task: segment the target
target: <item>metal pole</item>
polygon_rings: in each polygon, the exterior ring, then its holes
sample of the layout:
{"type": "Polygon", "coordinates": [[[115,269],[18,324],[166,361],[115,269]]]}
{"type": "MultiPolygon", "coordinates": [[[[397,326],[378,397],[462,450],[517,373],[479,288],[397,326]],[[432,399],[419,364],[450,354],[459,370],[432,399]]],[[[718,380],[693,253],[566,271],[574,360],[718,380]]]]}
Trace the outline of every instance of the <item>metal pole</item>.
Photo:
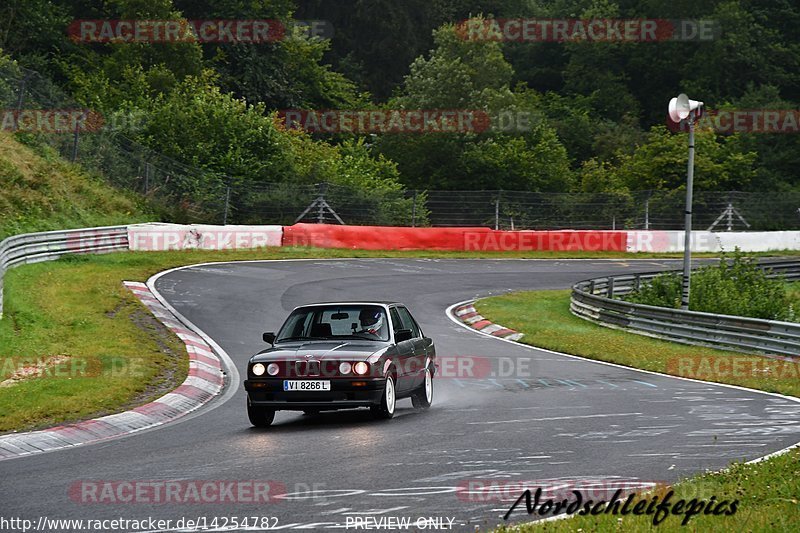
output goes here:
{"type": "Polygon", "coordinates": [[[730,232],[732,231],[733,212],[734,208],[732,203],[729,203],[727,207],[727,231],[730,232]]]}
{"type": "Polygon", "coordinates": [[[688,310],[689,306],[691,279],[691,242],[692,220],[693,188],[694,158],[695,147],[694,142],[694,115],[693,113],[688,116],[689,126],[689,152],[687,170],[687,184],[686,197],[685,220],[684,254],[683,263],[683,276],[681,306],[682,310],[688,310]]]}
{"type": "Polygon", "coordinates": [[[650,197],[648,196],[645,203],[645,230],[649,230],[649,224],[650,226],[649,219],[649,205],[650,197]]]}
{"type": "Polygon", "coordinates": [[[19,113],[22,109],[24,99],[24,95],[26,83],[27,79],[30,77],[31,73],[26,73],[20,81],[18,88],[17,111],[19,113]]]}
{"type": "Polygon", "coordinates": [[[76,125],[74,132],[73,142],[71,156],[71,161],[74,163],[77,159],[78,154],[79,134],[79,130],[80,126],[76,125]]]}
{"type": "Polygon", "coordinates": [[[412,217],[412,227],[416,227],[416,221],[417,199],[417,190],[414,190],[413,193],[412,217]]]}
{"type": "Polygon", "coordinates": [[[323,224],[325,215],[324,213],[325,197],[326,185],[324,182],[319,185],[319,195],[318,204],[317,223],[319,224],[323,224]]]}
{"type": "Polygon", "coordinates": [[[226,193],[224,210],[223,225],[227,225],[229,215],[230,197],[231,189],[229,180],[226,186],[226,193]]]}
{"type": "Polygon", "coordinates": [[[499,207],[500,201],[499,194],[495,202],[495,225],[494,229],[499,231],[499,207]]]}

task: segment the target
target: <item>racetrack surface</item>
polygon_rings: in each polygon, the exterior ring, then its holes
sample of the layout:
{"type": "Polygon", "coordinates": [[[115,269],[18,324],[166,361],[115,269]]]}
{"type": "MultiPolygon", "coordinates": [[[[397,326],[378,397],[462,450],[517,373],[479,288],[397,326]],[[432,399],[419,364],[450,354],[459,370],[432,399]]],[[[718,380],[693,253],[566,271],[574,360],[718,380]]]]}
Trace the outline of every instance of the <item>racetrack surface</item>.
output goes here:
{"type": "MultiPolygon", "coordinates": [[[[279,411],[274,426],[264,431],[249,427],[241,378],[231,399],[184,421],[118,440],[1,462],[0,466],[3,515],[30,518],[156,518],[256,516],[277,517],[279,527],[317,529],[344,528],[348,517],[455,517],[454,528],[464,530],[500,524],[511,502],[483,501],[456,491],[470,480],[522,481],[600,479],[638,483],[671,482],[700,471],[724,468],[733,460],[751,460],[794,444],[800,437],[800,403],[776,396],[655,375],[546,352],[483,336],[459,326],[445,315],[445,309],[457,302],[512,290],[566,288],[578,280],[615,273],[677,268],[672,261],[564,260],[452,260],[362,259],[255,262],[200,265],[170,272],[157,279],[156,288],[173,307],[220,345],[244,374],[247,357],[264,347],[260,333],[276,330],[293,307],[318,300],[394,300],[406,303],[428,336],[435,340],[438,355],[526,360],[528,376],[490,379],[436,379],[434,406],[427,412],[414,411],[408,399],[400,401],[394,420],[375,422],[364,409],[311,416],[279,411]],[[81,480],[110,481],[163,480],[273,480],[290,495],[265,503],[188,504],[86,503],[68,490],[81,480]]],[[[522,509],[511,520],[530,520],[522,509]]]]}

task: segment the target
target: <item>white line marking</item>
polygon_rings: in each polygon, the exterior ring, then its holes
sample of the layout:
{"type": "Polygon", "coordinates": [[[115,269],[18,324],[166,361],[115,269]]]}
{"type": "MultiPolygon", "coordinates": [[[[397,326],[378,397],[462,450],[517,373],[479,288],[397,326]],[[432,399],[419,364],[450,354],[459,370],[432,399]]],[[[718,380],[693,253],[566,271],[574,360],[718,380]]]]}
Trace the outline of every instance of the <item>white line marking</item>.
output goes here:
{"type": "Polygon", "coordinates": [[[583,415],[574,416],[552,417],[539,418],[521,419],[496,421],[468,422],[467,424],[471,425],[492,424],[517,423],[524,422],[550,421],[553,420],[570,420],[574,419],[597,418],[628,416],[634,416],[641,415],[644,413],[638,412],[632,413],[613,413],[605,414],[583,415]]]}

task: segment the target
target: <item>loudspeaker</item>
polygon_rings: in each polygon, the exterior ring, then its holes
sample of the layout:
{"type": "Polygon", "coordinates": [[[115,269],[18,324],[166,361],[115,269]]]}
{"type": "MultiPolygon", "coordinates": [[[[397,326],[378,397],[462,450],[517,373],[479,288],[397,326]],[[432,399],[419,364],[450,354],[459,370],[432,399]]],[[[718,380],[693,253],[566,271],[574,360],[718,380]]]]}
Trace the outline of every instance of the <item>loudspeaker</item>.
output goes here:
{"type": "Polygon", "coordinates": [[[700,101],[690,100],[686,94],[681,93],[677,98],[671,98],[668,109],[670,118],[676,123],[688,117],[691,112],[695,111],[695,118],[701,116],[703,111],[704,103],[700,101]]]}

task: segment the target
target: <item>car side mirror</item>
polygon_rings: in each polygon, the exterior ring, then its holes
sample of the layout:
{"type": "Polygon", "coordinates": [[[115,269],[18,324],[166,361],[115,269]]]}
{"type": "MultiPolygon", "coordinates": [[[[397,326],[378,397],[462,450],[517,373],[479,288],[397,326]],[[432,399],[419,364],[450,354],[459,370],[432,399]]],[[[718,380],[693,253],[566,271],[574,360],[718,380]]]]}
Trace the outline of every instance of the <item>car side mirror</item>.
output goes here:
{"type": "Polygon", "coordinates": [[[409,329],[400,329],[395,332],[395,339],[396,343],[398,343],[409,340],[413,338],[413,332],[409,329]]]}
{"type": "Polygon", "coordinates": [[[276,336],[274,332],[265,332],[262,337],[263,337],[264,342],[265,342],[272,345],[275,342],[276,336]]]}

